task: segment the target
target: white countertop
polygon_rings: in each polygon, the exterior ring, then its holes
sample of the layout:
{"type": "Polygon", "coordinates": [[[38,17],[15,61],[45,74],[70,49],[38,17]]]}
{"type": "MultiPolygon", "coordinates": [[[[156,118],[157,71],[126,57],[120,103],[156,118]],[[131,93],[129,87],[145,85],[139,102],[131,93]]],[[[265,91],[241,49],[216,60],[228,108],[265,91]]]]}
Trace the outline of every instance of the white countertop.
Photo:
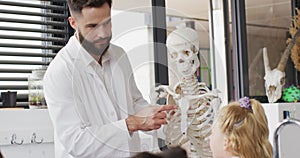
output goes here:
{"type": "Polygon", "coordinates": [[[31,143],[31,141],[33,133],[35,133],[37,138],[37,140],[43,138],[44,143],[45,142],[53,142],[53,127],[50,119],[49,114],[47,109],[33,109],[35,110],[29,109],[0,109],[0,145],[7,145],[11,144],[11,139],[13,134],[16,134],[18,140],[23,140],[23,144],[31,143]]]}

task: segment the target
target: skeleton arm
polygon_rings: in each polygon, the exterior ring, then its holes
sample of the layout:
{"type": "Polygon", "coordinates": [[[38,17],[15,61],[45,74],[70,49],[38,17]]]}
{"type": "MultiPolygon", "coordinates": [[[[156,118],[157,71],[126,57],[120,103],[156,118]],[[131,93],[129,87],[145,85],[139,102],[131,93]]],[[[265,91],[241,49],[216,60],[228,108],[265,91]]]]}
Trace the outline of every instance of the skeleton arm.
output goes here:
{"type": "MultiPolygon", "coordinates": [[[[170,95],[171,95],[175,98],[177,94],[170,89],[169,86],[163,85],[159,85],[161,86],[155,87],[154,91],[151,92],[151,104],[155,105],[160,98],[167,98],[169,94],[170,95]]],[[[156,129],[154,132],[153,138],[154,136],[153,143],[153,148],[152,152],[158,152],[161,150],[158,147],[158,135],[156,129]]],[[[179,140],[183,139],[179,136],[178,140],[179,140]]],[[[166,115],[168,115],[167,118],[169,118],[170,120],[170,118],[169,114],[166,115]]],[[[170,141],[169,143],[171,143],[170,141]]]]}
{"type": "Polygon", "coordinates": [[[206,97],[214,97],[212,98],[218,97],[218,93],[220,93],[220,91],[216,89],[215,89],[211,91],[208,91],[207,93],[199,95],[194,95],[186,96],[189,100],[198,99],[206,97]]]}

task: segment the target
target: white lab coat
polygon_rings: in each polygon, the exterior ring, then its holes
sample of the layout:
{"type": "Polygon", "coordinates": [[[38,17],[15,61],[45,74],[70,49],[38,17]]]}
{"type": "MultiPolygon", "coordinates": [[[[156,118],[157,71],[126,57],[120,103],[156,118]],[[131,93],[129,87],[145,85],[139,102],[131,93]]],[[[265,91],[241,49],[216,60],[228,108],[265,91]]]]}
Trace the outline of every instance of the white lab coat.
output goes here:
{"type": "Polygon", "coordinates": [[[55,145],[55,152],[56,158],[77,158],[128,157],[132,155],[132,152],[139,151],[140,143],[138,133],[129,134],[126,124],[125,119],[129,115],[148,105],[137,88],[129,61],[125,53],[121,48],[111,44],[103,59],[103,66],[101,67],[94,58],[83,49],[75,36],[72,36],[66,46],[60,50],[60,51],[51,63],[48,68],[44,78],[44,91],[51,119],[54,127],[55,145]]]}

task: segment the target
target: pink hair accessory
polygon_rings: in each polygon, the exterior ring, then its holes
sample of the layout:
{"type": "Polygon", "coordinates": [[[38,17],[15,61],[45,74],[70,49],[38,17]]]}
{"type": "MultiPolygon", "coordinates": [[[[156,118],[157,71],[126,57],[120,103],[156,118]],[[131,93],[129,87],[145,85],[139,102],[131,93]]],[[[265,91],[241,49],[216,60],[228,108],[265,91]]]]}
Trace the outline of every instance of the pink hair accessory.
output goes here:
{"type": "Polygon", "coordinates": [[[250,99],[248,97],[244,97],[240,99],[239,100],[240,105],[243,109],[244,108],[251,110],[252,110],[252,107],[250,103],[250,99]]]}

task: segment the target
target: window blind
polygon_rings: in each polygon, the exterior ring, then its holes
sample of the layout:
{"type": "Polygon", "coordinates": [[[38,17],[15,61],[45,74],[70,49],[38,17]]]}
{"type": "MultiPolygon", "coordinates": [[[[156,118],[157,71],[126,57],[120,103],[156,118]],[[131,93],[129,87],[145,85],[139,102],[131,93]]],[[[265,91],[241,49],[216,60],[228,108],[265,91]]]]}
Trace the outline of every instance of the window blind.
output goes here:
{"type": "Polygon", "coordinates": [[[28,76],[31,74],[32,70],[44,67],[47,67],[56,54],[67,42],[72,32],[67,22],[68,12],[66,1],[61,0],[43,1],[34,1],[30,0],[26,1],[22,0],[0,0],[0,92],[11,91],[17,91],[17,106],[28,107],[28,76]]]}

